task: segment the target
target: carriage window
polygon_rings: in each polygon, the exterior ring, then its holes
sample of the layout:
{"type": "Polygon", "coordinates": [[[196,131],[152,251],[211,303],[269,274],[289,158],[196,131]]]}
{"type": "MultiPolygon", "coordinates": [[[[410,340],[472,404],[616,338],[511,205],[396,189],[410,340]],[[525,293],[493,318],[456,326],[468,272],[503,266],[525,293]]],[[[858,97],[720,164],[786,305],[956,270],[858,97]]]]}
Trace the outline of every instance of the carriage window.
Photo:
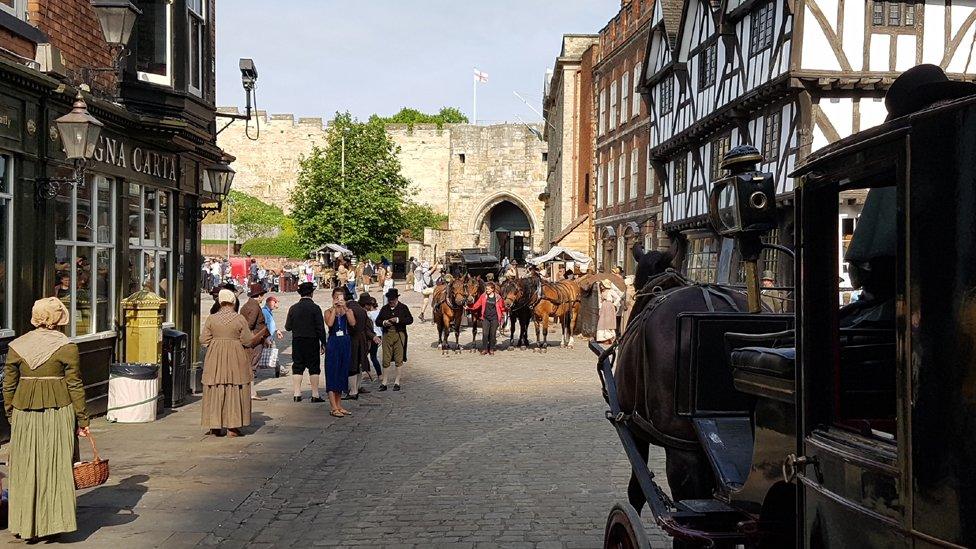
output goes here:
{"type": "MultiPolygon", "coordinates": [[[[838,238],[836,242],[842,261],[847,263],[847,280],[837,276],[837,289],[839,293],[848,282],[853,293],[850,303],[841,307],[838,314],[839,332],[837,338],[839,352],[833,377],[831,416],[831,425],[881,440],[894,440],[896,431],[896,354],[895,305],[898,262],[896,258],[897,224],[897,189],[893,186],[871,188],[866,194],[862,190],[863,205],[858,216],[838,217],[838,238]]],[[[840,212],[859,206],[855,193],[840,196],[840,212]]]]}

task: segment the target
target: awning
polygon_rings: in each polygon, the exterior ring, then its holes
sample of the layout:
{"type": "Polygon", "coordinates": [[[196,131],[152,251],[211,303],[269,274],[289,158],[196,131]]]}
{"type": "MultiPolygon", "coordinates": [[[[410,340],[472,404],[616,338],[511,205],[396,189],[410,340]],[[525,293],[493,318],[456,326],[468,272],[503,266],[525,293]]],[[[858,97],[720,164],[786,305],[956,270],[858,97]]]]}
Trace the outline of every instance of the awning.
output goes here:
{"type": "Polygon", "coordinates": [[[322,246],[313,251],[313,253],[318,253],[328,251],[334,252],[338,252],[344,255],[348,255],[350,256],[354,255],[350,250],[338,244],[329,243],[322,246]]]}
{"type": "Polygon", "coordinates": [[[587,265],[592,261],[588,256],[580,252],[568,248],[560,247],[552,247],[546,254],[528,259],[526,260],[535,265],[540,265],[552,261],[574,261],[583,265],[587,265]]]}

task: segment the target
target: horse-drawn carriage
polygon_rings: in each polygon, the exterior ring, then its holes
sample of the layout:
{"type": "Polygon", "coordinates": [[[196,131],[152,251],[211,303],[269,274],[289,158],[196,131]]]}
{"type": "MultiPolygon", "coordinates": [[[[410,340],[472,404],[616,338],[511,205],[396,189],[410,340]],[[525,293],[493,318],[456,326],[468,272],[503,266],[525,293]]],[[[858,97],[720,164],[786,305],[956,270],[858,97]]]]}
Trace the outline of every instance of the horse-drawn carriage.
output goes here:
{"type": "Polygon", "coordinates": [[[480,277],[484,280],[489,273],[497,278],[500,268],[500,262],[497,256],[482,248],[466,248],[464,249],[447,251],[445,255],[445,265],[448,273],[456,278],[465,276],[480,277]]]}
{"type": "Polygon", "coordinates": [[[634,471],[628,492],[630,504],[616,505],[607,521],[606,547],[648,547],[638,513],[646,501],[657,523],[682,547],[955,547],[976,545],[976,316],[976,118],[976,96],[934,105],[839,141],[811,155],[796,172],[796,315],[761,313],[755,262],[762,248],[760,237],[773,224],[771,176],[745,169],[732,158],[733,175],[715,183],[709,208],[716,232],[735,240],[747,262],[748,295],[723,287],[688,284],[673,272],[651,272],[626,333],[614,349],[597,348],[609,419],[618,432],[634,471]],[[838,308],[838,204],[851,192],[866,193],[864,209],[846,257],[863,292],[858,302],[838,308]],[[665,447],[670,493],[657,484],[647,466],[648,443],[665,447]]]}

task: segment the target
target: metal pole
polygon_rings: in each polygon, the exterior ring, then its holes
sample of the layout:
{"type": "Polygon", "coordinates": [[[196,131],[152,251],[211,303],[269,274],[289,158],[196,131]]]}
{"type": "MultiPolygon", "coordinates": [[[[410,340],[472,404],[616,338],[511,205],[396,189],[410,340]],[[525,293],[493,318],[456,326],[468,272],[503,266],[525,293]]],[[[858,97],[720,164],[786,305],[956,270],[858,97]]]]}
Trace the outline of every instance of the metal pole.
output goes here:
{"type": "Polygon", "coordinates": [[[227,228],[226,232],[227,236],[227,259],[229,264],[231,256],[231,207],[232,201],[228,196],[227,205],[227,228]]]}
{"type": "Polygon", "coordinates": [[[472,124],[477,126],[477,94],[478,78],[473,78],[473,99],[472,124]]]}

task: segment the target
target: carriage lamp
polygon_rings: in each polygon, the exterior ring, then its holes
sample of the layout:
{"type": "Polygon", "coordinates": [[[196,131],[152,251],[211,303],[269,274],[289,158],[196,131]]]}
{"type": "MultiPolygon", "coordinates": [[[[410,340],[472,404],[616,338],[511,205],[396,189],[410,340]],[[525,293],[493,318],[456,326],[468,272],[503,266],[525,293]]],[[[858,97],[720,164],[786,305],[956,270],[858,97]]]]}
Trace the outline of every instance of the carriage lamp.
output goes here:
{"type": "Polygon", "coordinates": [[[220,211],[222,208],[223,202],[229,193],[236,173],[226,161],[221,161],[205,169],[202,184],[202,194],[208,194],[215,198],[216,202],[207,206],[199,205],[190,207],[191,214],[196,216],[198,221],[202,221],[207,215],[220,211]]]}
{"type": "Polygon", "coordinates": [[[84,178],[86,165],[94,154],[104,124],[89,113],[85,100],[79,90],[71,111],[67,114],[55,120],[56,127],[63,147],[66,159],[73,163],[73,173],[70,177],[58,178],[37,178],[36,199],[38,203],[51,199],[58,195],[62,187],[66,185],[72,187],[84,178]]]}
{"type": "Polygon", "coordinates": [[[758,260],[764,247],[761,238],[765,232],[776,228],[775,195],[775,185],[772,174],[760,172],[755,168],[764,159],[755,147],[748,145],[739,145],[724,155],[720,167],[729,172],[728,176],[715,182],[709,197],[709,216],[713,228],[719,235],[734,238],[745,266],[749,311],[757,313],[762,311],[758,273],[758,260]]]}

